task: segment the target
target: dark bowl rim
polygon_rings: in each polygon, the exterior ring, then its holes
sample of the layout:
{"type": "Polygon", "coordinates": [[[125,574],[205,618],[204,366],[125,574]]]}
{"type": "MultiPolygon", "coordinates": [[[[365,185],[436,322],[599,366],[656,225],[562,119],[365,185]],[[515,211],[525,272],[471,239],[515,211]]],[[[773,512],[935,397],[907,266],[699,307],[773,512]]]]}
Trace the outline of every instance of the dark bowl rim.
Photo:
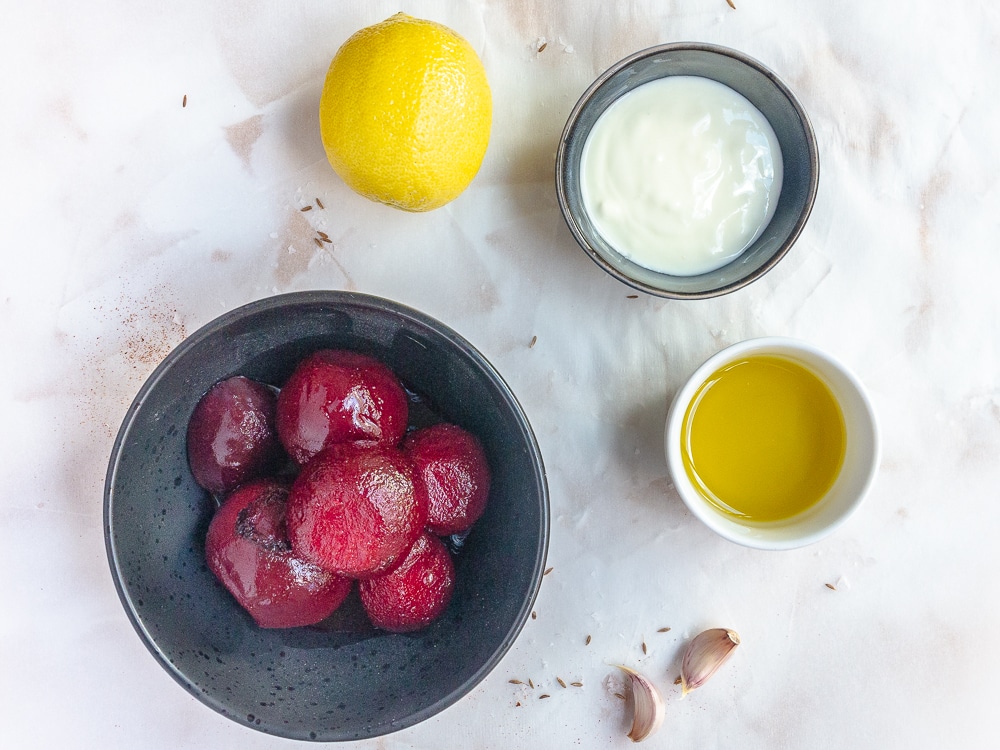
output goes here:
{"type": "Polygon", "coordinates": [[[632,288],[654,296],[672,299],[709,299],[733,292],[762,277],[777,264],[797,241],[812,211],[818,190],[820,167],[818,148],[814,130],[806,111],[788,86],[769,68],[751,56],[726,46],[697,42],[674,42],[648,47],[626,56],[601,73],[582,94],[568,117],[560,138],[555,163],[557,197],[563,217],[575,240],[593,261],[606,272],[632,288]],[[606,261],[587,241],[569,205],[564,175],[565,171],[567,142],[582,111],[586,109],[595,93],[613,76],[621,70],[640,60],[665,53],[678,51],[702,51],[731,58],[754,69],[766,77],[786,98],[801,123],[807,141],[810,179],[804,208],[786,239],[772,257],[748,275],[715,289],[695,292],[687,292],[664,290],[629,277],[606,261]]]}
{"type": "Polygon", "coordinates": [[[105,547],[112,578],[121,603],[139,638],[163,669],[190,694],[213,710],[238,724],[270,735],[299,740],[307,739],[323,742],[358,741],[388,735],[415,725],[443,711],[467,695],[495,669],[511,648],[527,622],[540,590],[551,533],[550,498],[546,472],[540,448],[524,409],[507,383],[486,357],[467,340],[447,325],[419,311],[389,299],[364,293],[333,290],[310,290],[269,296],[232,309],[203,325],[170,351],[147,378],[129,406],[112,448],[103,492],[103,520],[105,547]],[[155,639],[143,623],[123,582],[113,530],[114,485],[122,451],[139,411],[151,392],[179,358],[219,330],[236,321],[263,311],[298,304],[331,304],[387,310],[443,336],[460,349],[496,386],[513,409],[524,436],[539,493],[541,522],[540,537],[532,572],[532,584],[514,621],[492,656],[457,688],[427,707],[391,724],[388,730],[361,735],[325,734],[304,737],[299,734],[283,733],[244,722],[231,712],[219,710],[224,702],[206,695],[159,650],[155,639]]]}

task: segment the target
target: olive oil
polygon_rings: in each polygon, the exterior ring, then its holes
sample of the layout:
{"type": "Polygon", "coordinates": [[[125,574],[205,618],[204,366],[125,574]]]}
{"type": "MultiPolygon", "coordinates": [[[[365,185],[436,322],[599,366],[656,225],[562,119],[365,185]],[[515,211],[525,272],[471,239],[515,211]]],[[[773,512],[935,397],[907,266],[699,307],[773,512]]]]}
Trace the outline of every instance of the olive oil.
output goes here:
{"type": "Polygon", "coordinates": [[[699,388],[686,411],[682,427],[682,459],[689,478],[709,502],[726,515],[748,522],[765,523],[786,520],[815,505],[833,485],[843,463],[846,447],[846,426],[839,404],[830,389],[813,371],[793,360],[773,355],[751,355],[729,363],[712,374],[699,388]]]}

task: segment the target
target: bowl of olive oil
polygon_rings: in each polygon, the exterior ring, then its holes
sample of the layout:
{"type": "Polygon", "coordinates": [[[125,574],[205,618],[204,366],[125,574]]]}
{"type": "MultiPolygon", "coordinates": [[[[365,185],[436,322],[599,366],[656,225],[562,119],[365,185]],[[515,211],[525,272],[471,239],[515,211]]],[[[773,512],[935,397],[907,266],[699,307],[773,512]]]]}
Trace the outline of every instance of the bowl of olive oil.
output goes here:
{"type": "Polygon", "coordinates": [[[747,546],[765,549],[789,549],[810,544],[833,532],[857,510],[874,481],[880,458],[880,440],[873,407],[860,381],[836,359],[813,346],[794,339],[771,337],[744,341],[720,351],[699,367],[676,393],[670,408],[665,431],[665,452],[670,473],[678,493],[694,515],[723,537],[747,546]]]}

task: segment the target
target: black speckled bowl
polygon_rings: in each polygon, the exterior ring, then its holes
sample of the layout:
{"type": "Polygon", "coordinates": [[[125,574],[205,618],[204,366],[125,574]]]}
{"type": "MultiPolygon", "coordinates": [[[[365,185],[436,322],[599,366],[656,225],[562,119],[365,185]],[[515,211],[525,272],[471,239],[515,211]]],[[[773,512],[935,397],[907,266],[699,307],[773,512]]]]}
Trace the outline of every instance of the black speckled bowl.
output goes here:
{"type": "Polygon", "coordinates": [[[186,339],[155,370],[136,397],[118,434],[107,474],[104,511],[106,547],[113,576],[124,608],[144,643],[172,677],[198,699],[229,718],[263,732],[295,739],[335,741],[369,738],[405,728],[434,715],[464,696],[496,666],[525,624],[540,585],[548,543],[549,519],[547,486],[541,455],[527,420],[513,393],[485,358],[455,332],[421,313],[382,299],[353,293],[323,291],[274,296],[225,314],[186,339]],[[322,347],[352,348],[386,361],[409,388],[427,398],[439,414],[479,436],[494,472],[489,505],[456,556],[457,587],[446,614],[424,630],[407,636],[374,631],[355,601],[349,600],[331,619],[317,627],[276,630],[259,629],[208,571],[204,558],[204,538],[216,502],[192,480],[186,458],[186,424],[199,398],[215,381],[237,373],[280,386],[303,356],[322,347]]]}
{"type": "Polygon", "coordinates": [[[564,218],[575,239],[594,262],[615,278],[648,294],[677,299],[713,298],[739,289],[770,271],[793,245],[807,222],[818,190],[819,158],[815,135],[806,113],[789,88],[770,70],[749,56],[722,46],[697,43],[676,43],[652,47],[627,56],[599,76],[582,96],[569,116],[558,148],[556,170],[557,195],[564,218]],[[765,229],[742,254],[721,268],[695,276],[676,276],[649,270],[624,257],[597,232],[585,208],[580,183],[580,166],[584,147],[592,127],[608,107],[625,94],[650,81],[673,75],[698,76],[718,81],[743,95],[767,118],[777,137],[784,161],[784,176],[776,212],[765,229]]]}

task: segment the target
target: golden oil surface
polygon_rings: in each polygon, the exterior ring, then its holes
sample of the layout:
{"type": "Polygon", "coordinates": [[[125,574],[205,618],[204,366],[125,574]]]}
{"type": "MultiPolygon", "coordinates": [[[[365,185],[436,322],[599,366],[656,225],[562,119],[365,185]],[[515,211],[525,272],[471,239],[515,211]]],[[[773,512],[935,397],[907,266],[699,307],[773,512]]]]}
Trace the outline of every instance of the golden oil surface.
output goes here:
{"type": "Polygon", "coordinates": [[[682,459],[689,478],[709,502],[724,513],[744,521],[764,523],[786,520],[816,504],[832,486],[843,463],[846,447],[846,430],[842,411],[830,388],[811,370],[792,359],[771,355],[752,355],[725,365],[706,379],[690,402],[682,426],[682,459]]]}

